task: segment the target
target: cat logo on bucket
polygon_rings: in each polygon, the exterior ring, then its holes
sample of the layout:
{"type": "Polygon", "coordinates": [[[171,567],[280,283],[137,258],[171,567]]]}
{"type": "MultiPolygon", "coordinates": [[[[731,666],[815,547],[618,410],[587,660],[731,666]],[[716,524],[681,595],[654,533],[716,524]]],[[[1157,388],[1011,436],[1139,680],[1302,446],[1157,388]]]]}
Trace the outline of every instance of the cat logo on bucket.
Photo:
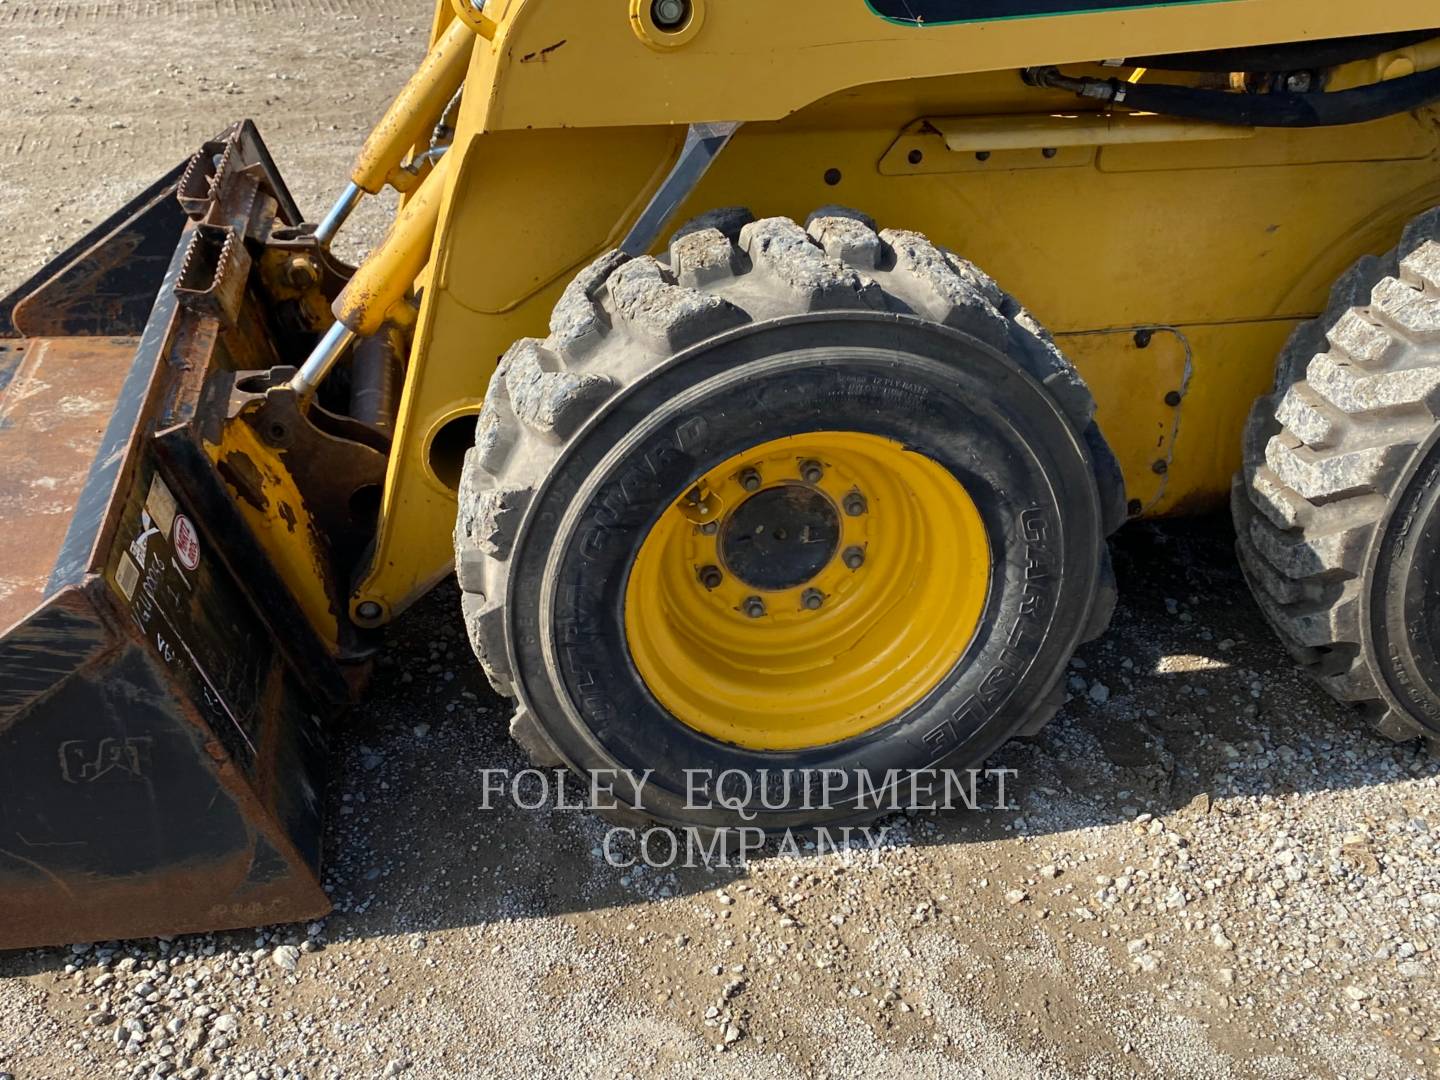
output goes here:
{"type": "Polygon", "coordinates": [[[198,534],[189,518],[184,515],[177,515],[174,520],[172,543],[179,562],[187,569],[193,571],[198,567],[200,559],[200,546],[198,534]]]}

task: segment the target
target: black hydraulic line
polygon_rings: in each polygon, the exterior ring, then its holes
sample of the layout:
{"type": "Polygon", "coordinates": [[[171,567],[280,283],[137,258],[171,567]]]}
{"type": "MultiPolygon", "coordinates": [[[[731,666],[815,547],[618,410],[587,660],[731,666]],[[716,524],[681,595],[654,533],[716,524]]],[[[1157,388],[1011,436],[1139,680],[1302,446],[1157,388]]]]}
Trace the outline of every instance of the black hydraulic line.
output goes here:
{"type": "Polygon", "coordinates": [[[1064,76],[1052,69],[1031,69],[1024,74],[1030,85],[1070,90],[1082,97],[1122,105],[1131,109],[1206,122],[1258,127],[1321,127],[1361,123],[1416,109],[1440,101],[1440,68],[1362,87],[1330,93],[1318,92],[1239,93],[1164,84],[1136,83],[1064,76]]]}
{"type": "Polygon", "coordinates": [[[1128,64],[1158,70],[1197,72],[1287,72],[1330,68],[1397,50],[1440,35],[1440,29],[1425,30],[1361,36],[1357,37],[1143,57],[1127,58],[1128,64]]]}

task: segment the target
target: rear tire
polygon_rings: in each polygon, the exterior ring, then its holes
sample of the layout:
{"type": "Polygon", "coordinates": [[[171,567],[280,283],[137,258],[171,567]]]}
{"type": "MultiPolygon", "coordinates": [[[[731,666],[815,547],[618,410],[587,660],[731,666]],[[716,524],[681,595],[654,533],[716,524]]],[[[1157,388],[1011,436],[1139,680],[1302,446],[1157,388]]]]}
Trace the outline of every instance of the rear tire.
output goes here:
{"type": "Polygon", "coordinates": [[[1325,314],[1298,327],[1279,360],[1275,392],[1257,402],[1247,428],[1243,470],[1236,478],[1232,499],[1241,565],[1263,612],[1298,663],[1336,699],[1358,708],[1380,732],[1397,741],[1440,734],[1440,604],[1432,602],[1440,574],[1440,450],[1440,212],[1438,208],[1411,222],[1397,248],[1382,258],[1364,257],[1337,282],[1325,314]]]}
{"type": "MultiPolygon", "coordinates": [[[[1123,519],[1126,507],[1118,467],[1094,424],[1090,392],[1044,331],[982,272],[914,233],[880,232],[860,213],[829,207],[802,227],[786,219],[752,220],[747,211],[716,211],[680,229],[664,259],[608,253],[576,278],[556,308],[549,339],[520,341],[504,357],[493,379],[464,472],[456,531],[457,570],[474,649],[496,689],[519,700],[511,732],[537,763],[616,777],[622,799],[635,793],[614,770],[656,770],[644,792],[644,816],[667,824],[778,829],[857,820],[876,814],[845,797],[823,809],[803,790],[759,793],[765,774],[833,769],[880,778],[889,770],[977,766],[1008,737],[1037,731],[1063,701],[1063,671],[1076,645],[1104,631],[1115,599],[1105,538],[1123,519]],[[719,736],[701,719],[677,718],[638,664],[625,624],[638,599],[626,591],[647,538],[676,513],[701,514],[721,465],[778,440],[818,438],[847,431],[946,473],[972,497],[983,522],[991,560],[976,629],[947,667],[899,710],[833,739],[797,740],[794,718],[777,705],[776,725],[792,725],[785,740],[719,736]],[[754,776],[754,796],[743,807],[717,808],[688,797],[686,769],[754,776]]],[[[800,579],[770,587],[753,624],[758,634],[804,618],[800,579]]],[[[843,526],[848,509],[824,520],[825,481],[817,479],[798,504],[819,533],[843,526]]],[[[675,585],[705,599],[705,575],[717,566],[682,566],[675,585]]],[[[930,522],[921,549],[946,551],[945,522],[930,522]]],[[[743,600],[715,614],[725,629],[743,631],[743,600]]],[[[924,503],[896,495],[889,505],[920,507],[924,503]]],[[[826,459],[814,476],[840,466],[826,459]]]]}

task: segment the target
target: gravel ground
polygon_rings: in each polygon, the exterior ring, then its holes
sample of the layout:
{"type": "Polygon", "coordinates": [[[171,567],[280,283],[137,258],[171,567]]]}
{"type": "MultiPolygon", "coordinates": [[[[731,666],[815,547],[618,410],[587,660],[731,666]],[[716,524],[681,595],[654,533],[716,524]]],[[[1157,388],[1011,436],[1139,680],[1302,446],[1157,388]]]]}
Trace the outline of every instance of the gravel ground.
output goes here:
{"type": "MultiPolygon", "coordinates": [[[[504,735],[505,713],[468,656],[453,590],[444,587],[396,627],[368,702],[337,729],[325,875],[337,911],[323,923],[214,935],[0,954],[0,1078],[158,1076],[252,1078],[647,1076],[1266,1077],[1440,1077],[1440,1009],[1433,948],[1440,947],[1440,764],[1417,745],[1388,745],[1296,674],[1258,616],[1235,567],[1226,523],[1128,527],[1116,550],[1122,600],[1112,631],[1075,661],[1066,708],[1038,738],[1005,747],[993,765],[1013,770],[1004,807],[891,818],[881,851],[770,853],[747,868],[655,870],[612,867],[602,855],[607,825],[560,807],[484,809],[482,769],[524,766],[504,735]]],[[[419,52],[429,5],[408,0],[377,7],[346,0],[0,0],[7,49],[0,53],[0,292],[232,117],[255,114],[305,207],[323,207],[338,187],[349,155],[419,52]]],[[[372,207],[349,236],[355,252],[378,236],[384,207],[372,207]]]]}
{"type": "Polygon", "coordinates": [[[1415,745],[1392,746],[1368,734],[1290,668],[1244,592],[1224,522],[1130,527],[1117,545],[1122,601],[1112,631],[1075,661],[1069,704],[1035,741],[1011,743],[992,764],[1013,770],[1005,807],[891,818],[881,851],[762,856],[747,869],[638,870],[611,866],[600,853],[607,825],[560,807],[484,809],[482,769],[523,767],[504,735],[504,707],[484,688],[462,638],[453,591],[444,588],[397,627],[368,704],[337,733],[326,880],[338,910],[322,923],[249,932],[0,955],[0,1067],[17,1077],[200,1075],[242,1078],[394,1076],[819,1076],[1110,1077],[1407,1077],[1440,1074],[1440,1022],[1432,944],[1440,940],[1440,764],[1415,745]]]}

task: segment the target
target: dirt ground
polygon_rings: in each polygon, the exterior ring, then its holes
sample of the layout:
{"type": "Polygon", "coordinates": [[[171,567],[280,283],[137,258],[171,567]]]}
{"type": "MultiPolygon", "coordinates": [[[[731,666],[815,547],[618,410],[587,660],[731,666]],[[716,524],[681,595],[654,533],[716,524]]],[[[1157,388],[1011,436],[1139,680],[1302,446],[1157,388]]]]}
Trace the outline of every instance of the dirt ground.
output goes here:
{"type": "MultiPolygon", "coordinates": [[[[0,954],[0,1078],[206,1076],[261,1080],[295,1077],[822,1076],[1351,1078],[1440,1076],[1440,763],[1418,746],[1385,743],[1295,673],[1251,603],[1232,559],[1226,522],[1128,527],[1116,543],[1122,602],[1110,632],[1076,659],[1062,713],[1037,739],[1009,744],[992,765],[1013,770],[1003,807],[893,818],[880,852],[767,854],[747,869],[615,867],[602,854],[608,827],[585,813],[484,804],[482,769],[523,767],[505,734],[506,707],[489,692],[465,644],[454,590],[445,587],[397,626],[367,706],[336,731],[326,880],[337,911],[322,923],[225,934],[0,954]]],[[[0,0],[0,294],[231,119],[254,116],[305,209],[317,214],[341,187],[350,155],[421,51],[430,11],[421,0],[0,0]]],[[[370,207],[349,235],[352,252],[377,238],[384,207],[370,207]]]]}
{"type": "MultiPolygon", "coordinates": [[[[233,120],[255,118],[303,211],[317,219],[343,189],[353,154],[423,53],[433,7],[420,0],[74,0],[0,0],[0,251],[0,292],[7,291],[233,120]]],[[[359,211],[336,250],[351,256],[380,238],[388,217],[380,201],[359,211]]]]}

